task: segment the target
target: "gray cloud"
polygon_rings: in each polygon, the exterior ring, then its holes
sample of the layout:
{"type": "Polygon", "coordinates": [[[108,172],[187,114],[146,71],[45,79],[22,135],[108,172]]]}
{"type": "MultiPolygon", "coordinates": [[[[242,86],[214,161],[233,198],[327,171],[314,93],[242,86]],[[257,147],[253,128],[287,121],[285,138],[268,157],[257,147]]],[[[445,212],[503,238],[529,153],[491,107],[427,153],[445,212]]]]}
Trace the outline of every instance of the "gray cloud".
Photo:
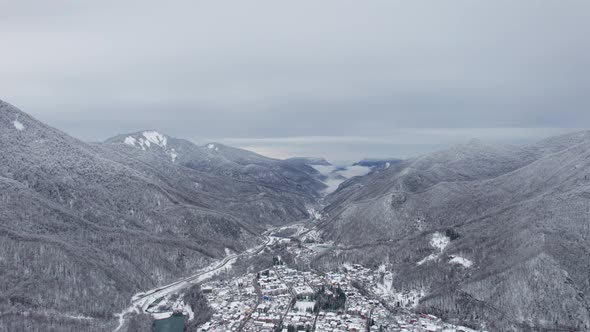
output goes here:
{"type": "Polygon", "coordinates": [[[492,131],[504,134],[491,139],[518,143],[537,138],[537,134],[590,126],[590,40],[586,35],[590,27],[590,3],[584,0],[563,2],[530,0],[516,1],[344,1],[340,0],[283,2],[271,1],[87,1],[83,3],[71,0],[41,1],[26,0],[16,2],[2,1],[0,13],[0,84],[1,98],[63,130],[85,140],[100,140],[115,134],[146,128],[157,128],[169,134],[202,142],[209,140],[232,142],[278,156],[300,154],[323,155],[333,159],[350,160],[366,156],[404,156],[423,153],[458,141],[448,135],[422,135],[431,128],[438,128],[461,138],[481,137],[492,131]],[[361,138],[344,146],[320,138],[314,143],[284,143],[284,137],[361,138]],[[518,128],[528,128],[531,134],[524,140],[518,128]],[[400,145],[398,133],[405,130],[404,143],[400,145]]]}

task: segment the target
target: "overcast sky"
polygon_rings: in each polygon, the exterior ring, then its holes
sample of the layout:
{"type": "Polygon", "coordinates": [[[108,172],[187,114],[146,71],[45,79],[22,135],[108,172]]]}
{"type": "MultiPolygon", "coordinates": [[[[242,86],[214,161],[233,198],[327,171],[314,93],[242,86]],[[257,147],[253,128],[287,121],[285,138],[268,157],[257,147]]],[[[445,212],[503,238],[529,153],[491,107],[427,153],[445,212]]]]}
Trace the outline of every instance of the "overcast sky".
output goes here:
{"type": "Polygon", "coordinates": [[[527,143],[549,135],[590,127],[590,1],[497,0],[483,1],[391,1],[302,0],[292,1],[158,1],[0,0],[0,98],[82,140],[103,140],[113,135],[151,128],[200,143],[219,141],[281,158],[296,155],[323,156],[335,161],[354,160],[366,157],[409,157],[477,137],[489,141],[527,143]]]}

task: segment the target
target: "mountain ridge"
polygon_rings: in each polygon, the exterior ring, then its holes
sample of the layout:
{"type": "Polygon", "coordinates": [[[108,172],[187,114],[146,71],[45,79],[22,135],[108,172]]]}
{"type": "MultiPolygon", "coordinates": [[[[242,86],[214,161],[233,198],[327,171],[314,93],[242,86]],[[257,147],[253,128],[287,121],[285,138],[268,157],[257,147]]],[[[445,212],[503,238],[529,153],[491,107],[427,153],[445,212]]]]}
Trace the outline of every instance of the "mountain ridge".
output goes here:
{"type": "Polygon", "coordinates": [[[584,277],[590,266],[586,253],[590,252],[590,227],[583,215],[590,215],[590,142],[587,131],[550,139],[525,147],[505,147],[481,149],[481,143],[464,145],[405,161],[386,170],[349,180],[327,198],[328,204],[318,227],[324,239],[351,247],[347,252],[319,259],[315,264],[330,266],[342,260],[363,263],[385,264],[393,271],[395,288],[400,291],[425,287],[432,292],[420,301],[418,309],[452,320],[485,322],[498,330],[534,330],[549,331],[555,326],[568,330],[588,329],[590,325],[589,302],[578,295],[590,291],[588,280],[584,277]],[[435,234],[449,234],[456,237],[442,251],[431,246],[435,234]],[[452,263],[451,257],[459,257],[464,266],[452,263]],[[551,285],[552,291],[545,290],[541,285],[551,285]],[[553,317],[550,323],[545,317],[553,317]]]}
{"type": "MultiPolygon", "coordinates": [[[[125,307],[134,292],[175,280],[225,256],[228,249],[238,253],[260,243],[259,236],[268,223],[282,223],[309,216],[308,206],[312,201],[313,189],[290,188],[281,184],[272,189],[257,184],[255,175],[244,174],[251,182],[239,181],[240,174],[231,177],[188,168],[174,163],[168,154],[151,154],[141,149],[123,149],[115,144],[83,142],[44,124],[7,103],[0,102],[0,190],[0,285],[0,330],[19,330],[33,328],[37,330],[112,330],[117,324],[114,314],[125,307]],[[23,312],[29,312],[33,318],[24,327],[23,312]],[[92,318],[81,321],[71,318],[78,316],[92,318]]],[[[152,136],[156,147],[166,146],[160,135],[152,136]]],[[[313,183],[313,175],[293,170],[313,183]]]]}
{"type": "Polygon", "coordinates": [[[394,291],[424,294],[413,311],[432,313],[446,320],[470,326],[487,326],[500,331],[573,331],[590,329],[590,302],[585,295],[590,292],[590,222],[590,130],[549,138],[527,146],[511,146],[473,141],[428,154],[395,162],[379,161],[366,175],[348,177],[334,192],[324,197],[326,175],[319,172],[330,165],[324,158],[271,159],[252,152],[212,143],[201,146],[151,130],[119,135],[102,142],[85,143],[39,121],[7,103],[0,101],[0,262],[0,329],[23,330],[22,312],[31,313],[31,325],[38,330],[112,330],[116,325],[113,315],[126,305],[133,292],[170,282],[225,256],[228,251],[241,252],[260,243],[260,236],[267,228],[310,218],[319,236],[339,249],[319,254],[311,264],[318,269],[338,269],[342,264],[357,263],[377,268],[390,278],[394,291]],[[89,321],[74,321],[70,316],[90,317],[89,321]]]}

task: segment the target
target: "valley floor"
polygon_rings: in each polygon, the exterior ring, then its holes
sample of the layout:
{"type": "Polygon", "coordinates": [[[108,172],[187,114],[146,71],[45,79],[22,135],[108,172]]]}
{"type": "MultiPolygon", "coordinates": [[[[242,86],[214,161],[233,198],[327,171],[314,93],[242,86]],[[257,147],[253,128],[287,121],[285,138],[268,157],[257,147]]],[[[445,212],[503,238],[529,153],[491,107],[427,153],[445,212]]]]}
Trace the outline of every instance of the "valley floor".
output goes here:
{"type": "Polygon", "coordinates": [[[313,239],[313,231],[309,232],[300,224],[270,230],[265,235],[264,244],[241,254],[233,254],[192,276],[181,281],[136,295],[132,300],[132,305],[120,315],[120,325],[117,330],[123,330],[126,314],[141,312],[158,319],[170,317],[174,312],[183,313],[189,322],[193,319],[192,308],[181,301],[183,290],[199,282],[213,312],[210,320],[199,325],[194,331],[220,332],[225,331],[408,331],[474,331],[468,328],[449,324],[434,316],[415,312],[414,309],[426,290],[414,290],[396,291],[388,281],[391,274],[382,267],[372,269],[356,264],[344,264],[336,271],[316,271],[311,268],[311,262],[316,256],[329,250],[338,250],[337,246],[327,243],[319,243],[313,239]],[[228,273],[236,260],[255,261],[256,255],[273,255],[272,266],[257,266],[253,262],[245,272],[228,273]],[[293,266],[289,266],[277,252],[290,255],[293,266]],[[226,275],[223,279],[216,276],[225,271],[226,275]]]}

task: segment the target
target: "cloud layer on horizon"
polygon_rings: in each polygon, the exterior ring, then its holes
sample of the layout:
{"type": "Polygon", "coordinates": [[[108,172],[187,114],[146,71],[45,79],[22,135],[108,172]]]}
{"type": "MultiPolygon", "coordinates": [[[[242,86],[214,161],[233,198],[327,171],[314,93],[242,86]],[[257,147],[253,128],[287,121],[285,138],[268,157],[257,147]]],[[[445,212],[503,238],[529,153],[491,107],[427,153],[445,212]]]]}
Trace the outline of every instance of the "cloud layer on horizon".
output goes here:
{"type": "Polygon", "coordinates": [[[83,140],[101,140],[119,133],[155,128],[174,136],[190,138],[196,141],[218,140],[276,155],[320,155],[339,160],[354,160],[366,156],[405,156],[423,153],[465,139],[493,134],[490,140],[517,143],[535,140],[544,134],[590,127],[590,40],[586,35],[590,28],[590,2],[579,0],[564,2],[541,0],[475,2],[466,0],[440,1],[379,1],[363,2],[342,0],[282,2],[264,0],[253,2],[227,1],[177,1],[172,4],[158,1],[86,1],[59,0],[48,2],[25,0],[3,4],[0,14],[1,59],[0,64],[0,98],[83,140]],[[337,145],[346,137],[349,141],[345,146],[337,145]]]}

